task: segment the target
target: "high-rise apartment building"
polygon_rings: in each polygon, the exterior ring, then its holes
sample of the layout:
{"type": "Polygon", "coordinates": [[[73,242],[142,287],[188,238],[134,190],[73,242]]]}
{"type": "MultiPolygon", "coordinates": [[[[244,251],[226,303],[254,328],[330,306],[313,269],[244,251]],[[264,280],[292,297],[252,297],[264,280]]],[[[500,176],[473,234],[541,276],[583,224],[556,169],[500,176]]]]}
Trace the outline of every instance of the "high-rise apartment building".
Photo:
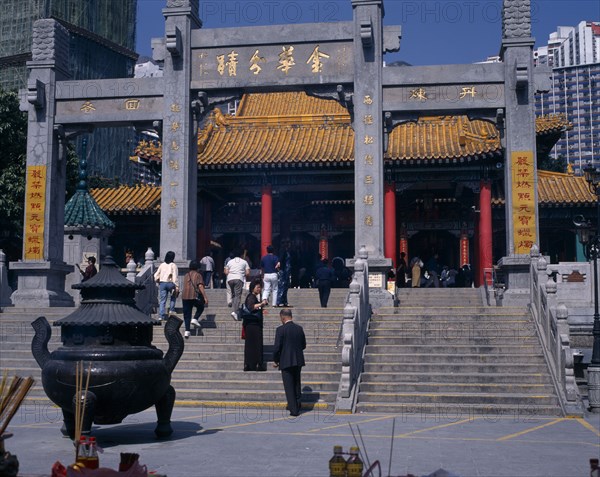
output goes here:
{"type": "Polygon", "coordinates": [[[552,68],[552,88],[550,92],[536,96],[536,114],[540,115],[561,113],[566,115],[573,128],[565,133],[552,150],[551,155],[555,158],[562,156],[576,169],[582,169],[588,162],[592,162],[595,166],[600,166],[600,63],[557,68],[552,68]]]}
{"type": "MultiPolygon", "coordinates": [[[[70,74],[72,79],[95,79],[133,76],[137,55],[134,50],[136,35],[137,0],[1,0],[0,8],[0,89],[16,90],[26,87],[27,79],[26,61],[31,60],[32,28],[35,21],[42,18],[54,18],[70,31],[70,74]]],[[[89,175],[100,175],[104,177],[120,177],[126,181],[131,177],[128,156],[135,145],[133,132],[125,129],[101,128],[90,135],[88,145],[89,175]]],[[[77,139],[76,150],[81,151],[81,139],[77,139]]]]}
{"type": "Polygon", "coordinates": [[[19,89],[26,85],[26,62],[31,58],[32,26],[35,21],[42,18],[55,18],[71,32],[71,75],[73,79],[107,78],[122,76],[131,76],[137,56],[135,52],[136,14],[137,0],[102,1],[92,0],[3,0],[1,5],[2,13],[0,17],[0,87],[7,89],[19,89]]]}
{"type": "Polygon", "coordinates": [[[547,65],[551,67],[565,67],[596,63],[600,63],[600,22],[581,21],[576,27],[564,26],[559,26],[556,32],[551,33],[549,36],[548,44],[537,48],[534,52],[534,61],[536,65],[547,65]]]}
{"type": "Polygon", "coordinates": [[[539,47],[534,53],[536,65],[549,65],[552,69],[552,89],[547,93],[536,96],[536,114],[540,115],[561,113],[566,115],[573,128],[565,133],[563,138],[557,142],[551,153],[554,158],[563,157],[578,171],[591,161],[596,167],[600,165],[600,22],[581,21],[576,27],[558,27],[556,32],[551,34],[547,45],[539,47]]]}

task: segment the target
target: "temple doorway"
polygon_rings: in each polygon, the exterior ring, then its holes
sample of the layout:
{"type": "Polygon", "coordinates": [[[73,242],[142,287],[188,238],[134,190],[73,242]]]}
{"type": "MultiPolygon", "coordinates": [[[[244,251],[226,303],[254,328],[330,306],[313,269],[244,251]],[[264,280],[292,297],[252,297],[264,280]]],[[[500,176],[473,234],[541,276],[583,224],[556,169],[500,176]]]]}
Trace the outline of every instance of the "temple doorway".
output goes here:
{"type": "Polygon", "coordinates": [[[451,268],[459,269],[459,262],[460,258],[459,251],[459,239],[447,231],[437,230],[430,230],[428,231],[422,231],[417,233],[409,239],[408,252],[409,250],[409,262],[412,257],[417,256],[425,263],[436,254],[438,254],[438,262],[440,266],[447,265],[451,268]]]}

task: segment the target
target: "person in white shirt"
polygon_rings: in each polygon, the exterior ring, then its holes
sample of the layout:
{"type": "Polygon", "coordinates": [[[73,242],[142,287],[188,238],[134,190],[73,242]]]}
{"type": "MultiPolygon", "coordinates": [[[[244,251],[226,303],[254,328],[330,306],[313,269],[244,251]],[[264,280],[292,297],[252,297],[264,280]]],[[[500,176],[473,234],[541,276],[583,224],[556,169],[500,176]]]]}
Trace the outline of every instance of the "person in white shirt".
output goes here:
{"type": "Polygon", "coordinates": [[[200,265],[201,263],[203,269],[202,274],[205,288],[212,288],[212,275],[214,270],[215,264],[214,260],[212,256],[212,252],[210,252],[200,260],[200,265]]]}
{"type": "Polygon", "coordinates": [[[227,287],[231,290],[233,311],[231,313],[234,320],[239,320],[239,311],[241,300],[242,292],[246,278],[250,273],[250,268],[248,262],[241,258],[239,252],[236,252],[234,258],[228,261],[224,271],[227,276],[227,287]]]}
{"type": "Polygon", "coordinates": [[[176,254],[170,250],[165,256],[164,262],[159,266],[154,275],[154,279],[159,285],[159,316],[161,320],[167,320],[166,307],[166,302],[170,294],[170,313],[175,313],[175,303],[179,292],[178,277],[178,266],[173,262],[176,254]]]}

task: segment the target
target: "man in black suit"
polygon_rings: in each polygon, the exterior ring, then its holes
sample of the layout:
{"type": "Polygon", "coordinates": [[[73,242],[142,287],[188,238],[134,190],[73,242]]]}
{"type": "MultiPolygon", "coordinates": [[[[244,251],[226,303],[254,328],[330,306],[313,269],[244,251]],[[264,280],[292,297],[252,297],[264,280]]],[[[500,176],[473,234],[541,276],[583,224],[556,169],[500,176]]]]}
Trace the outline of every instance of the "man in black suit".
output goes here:
{"type": "Polygon", "coordinates": [[[275,367],[279,367],[281,371],[283,383],[289,410],[291,416],[298,416],[300,412],[301,401],[301,369],[305,364],[303,351],[306,347],[306,341],[304,332],[302,327],[293,322],[292,311],[289,309],[284,309],[280,311],[280,318],[282,325],[277,328],[275,337],[273,361],[275,367]]]}

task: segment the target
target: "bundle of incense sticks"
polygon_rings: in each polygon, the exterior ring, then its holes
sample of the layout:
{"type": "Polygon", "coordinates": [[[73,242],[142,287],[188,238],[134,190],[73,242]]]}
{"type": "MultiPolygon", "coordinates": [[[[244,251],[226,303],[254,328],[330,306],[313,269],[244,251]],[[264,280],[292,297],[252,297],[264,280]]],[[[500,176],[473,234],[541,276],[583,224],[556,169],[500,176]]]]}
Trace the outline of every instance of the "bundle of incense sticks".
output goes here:
{"type": "Polygon", "coordinates": [[[4,371],[0,383],[0,436],[2,435],[19,408],[27,394],[35,382],[32,377],[24,378],[15,375],[10,383],[8,381],[8,371],[4,371]]]}
{"type": "Polygon", "coordinates": [[[85,389],[83,385],[84,369],[83,362],[79,361],[76,365],[75,380],[76,380],[75,391],[75,430],[74,441],[78,447],[82,431],[83,423],[89,385],[92,364],[90,361],[85,382],[85,389]]]}

